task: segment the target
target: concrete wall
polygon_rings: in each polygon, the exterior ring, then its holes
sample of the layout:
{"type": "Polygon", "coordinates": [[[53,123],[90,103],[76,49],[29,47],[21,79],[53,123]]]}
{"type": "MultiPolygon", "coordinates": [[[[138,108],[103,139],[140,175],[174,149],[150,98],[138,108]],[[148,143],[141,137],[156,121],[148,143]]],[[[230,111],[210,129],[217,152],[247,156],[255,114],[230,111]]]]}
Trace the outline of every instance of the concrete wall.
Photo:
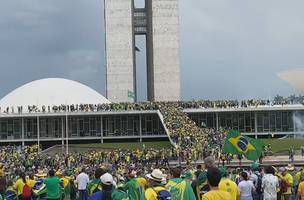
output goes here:
{"type": "Polygon", "coordinates": [[[106,67],[107,65],[106,74],[106,83],[107,87],[106,94],[107,98],[112,102],[130,102],[134,101],[133,99],[128,97],[128,91],[135,91],[134,59],[134,47],[133,20],[132,14],[133,10],[133,4],[131,0],[105,0],[105,21],[106,43],[106,67]]]}
{"type": "Polygon", "coordinates": [[[179,45],[179,13],[178,0],[151,0],[152,13],[153,55],[153,77],[154,87],[152,87],[154,90],[154,101],[167,101],[180,100],[180,68],[179,45]]]}

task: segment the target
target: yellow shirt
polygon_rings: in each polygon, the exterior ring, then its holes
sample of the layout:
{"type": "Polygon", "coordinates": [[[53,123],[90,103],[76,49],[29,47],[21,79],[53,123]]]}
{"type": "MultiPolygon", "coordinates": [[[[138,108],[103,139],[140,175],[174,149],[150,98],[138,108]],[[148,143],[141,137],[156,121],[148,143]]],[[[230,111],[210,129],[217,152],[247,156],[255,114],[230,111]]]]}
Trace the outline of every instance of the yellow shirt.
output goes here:
{"type": "Polygon", "coordinates": [[[219,190],[222,190],[227,192],[230,193],[231,197],[231,200],[237,200],[237,197],[240,196],[240,191],[238,187],[235,182],[234,182],[231,180],[227,178],[223,178],[223,180],[222,178],[219,184],[219,190]]]}
{"type": "Polygon", "coordinates": [[[27,181],[27,185],[31,188],[33,188],[36,183],[36,181],[31,179],[28,179],[27,181]]]}
{"type": "Polygon", "coordinates": [[[301,181],[302,170],[298,172],[297,172],[295,176],[296,176],[297,182],[300,183],[302,181],[304,181],[304,180],[302,180],[301,181]]]}
{"type": "Polygon", "coordinates": [[[304,181],[303,181],[299,184],[298,189],[298,194],[300,194],[301,199],[304,199],[304,181]]]}
{"type": "Polygon", "coordinates": [[[147,182],[145,178],[139,177],[137,178],[137,182],[139,185],[140,186],[143,188],[146,188],[147,182]]]}
{"type": "Polygon", "coordinates": [[[203,195],[202,200],[230,200],[232,199],[230,193],[227,192],[222,190],[212,190],[203,195]]]}
{"type": "Polygon", "coordinates": [[[290,186],[291,184],[291,186],[287,188],[287,192],[283,193],[286,194],[292,194],[291,189],[291,188],[293,184],[293,177],[288,173],[286,173],[285,176],[282,176],[282,179],[286,181],[290,186]]]}
{"type": "Polygon", "coordinates": [[[14,186],[14,187],[17,191],[17,194],[20,195],[23,193],[23,188],[25,184],[24,183],[22,179],[23,178],[19,178],[16,182],[14,186]]]}
{"type": "Polygon", "coordinates": [[[145,192],[145,194],[146,200],[157,200],[157,193],[162,190],[165,190],[165,188],[160,186],[156,186],[158,187],[148,188],[145,192]]]}
{"type": "Polygon", "coordinates": [[[0,171],[0,177],[6,176],[5,175],[3,168],[1,168],[0,171]]]}

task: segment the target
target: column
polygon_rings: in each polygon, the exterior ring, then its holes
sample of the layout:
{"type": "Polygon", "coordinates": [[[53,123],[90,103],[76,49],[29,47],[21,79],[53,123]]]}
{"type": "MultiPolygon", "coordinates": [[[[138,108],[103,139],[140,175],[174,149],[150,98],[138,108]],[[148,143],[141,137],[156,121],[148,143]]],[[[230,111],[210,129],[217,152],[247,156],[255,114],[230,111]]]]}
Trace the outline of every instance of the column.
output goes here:
{"type": "Polygon", "coordinates": [[[293,136],[295,139],[295,134],[300,130],[297,130],[296,122],[295,118],[296,120],[296,111],[292,111],[293,126],[293,136]]]}
{"type": "Polygon", "coordinates": [[[21,135],[22,139],[22,148],[25,144],[24,138],[25,140],[24,135],[24,118],[22,118],[21,121],[21,125],[22,137],[21,135]]]}
{"type": "Polygon", "coordinates": [[[62,131],[61,129],[62,134],[61,137],[62,151],[63,153],[64,145],[64,117],[62,117],[61,120],[61,127],[62,131]]]}
{"type": "Polygon", "coordinates": [[[100,121],[101,135],[101,143],[103,143],[103,116],[101,116],[100,121]]]}
{"type": "Polygon", "coordinates": [[[141,144],[142,142],[142,117],[143,116],[139,115],[139,129],[140,139],[141,144]]]}
{"type": "Polygon", "coordinates": [[[66,112],[66,121],[65,119],[66,123],[65,122],[66,126],[66,154],[70,153],[69,152],[68,146],[69,144],[68,138],[69,138],[68,123],[68,116],[66,112]]]}
{"type": "Polygon", "coordinates": [[[40,126],[39,120],[40,122],[39,117],[38,115],[37,117],[37,136],[38,150],[38,155],[40,152],[40,129],[39,124],[40,126]]]}
{"type": "Polygon", "coordinates": [[[254,115],[254,124],[255,128],[254,126],[255,132],[255,137],[257,140],[257,131],[258,133],[257,126],[257,112],[255,112],[254,115]]]}
{"type": "Polygon", "coordinates": [[[218,112],[216,112],[216,129],[219,130],[219,119],[218,112]]]}

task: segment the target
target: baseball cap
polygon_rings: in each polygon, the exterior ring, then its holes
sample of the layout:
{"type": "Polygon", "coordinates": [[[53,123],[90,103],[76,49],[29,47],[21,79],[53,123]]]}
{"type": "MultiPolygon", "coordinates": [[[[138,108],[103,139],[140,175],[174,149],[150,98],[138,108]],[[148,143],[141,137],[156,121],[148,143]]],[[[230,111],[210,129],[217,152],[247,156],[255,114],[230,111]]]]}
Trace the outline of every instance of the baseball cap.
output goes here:
{"type": "Polygon", "coordinates": [[[106,185],[112,185],[114,181],[112,175],[108,173],[106,173],[100,177],[102,183],[106,185]]]}

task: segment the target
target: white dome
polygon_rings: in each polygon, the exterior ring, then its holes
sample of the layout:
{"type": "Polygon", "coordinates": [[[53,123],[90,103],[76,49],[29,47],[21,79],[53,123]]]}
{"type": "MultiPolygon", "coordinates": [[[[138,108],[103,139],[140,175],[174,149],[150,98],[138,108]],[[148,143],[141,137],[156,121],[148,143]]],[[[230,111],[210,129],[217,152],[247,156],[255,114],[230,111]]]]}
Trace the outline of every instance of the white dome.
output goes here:
{"type": "Polygon", "coordinates": [[[7,107],[12,107],[22,106],[26,109],[28,105],[32,106],[33,105],[40,107],[44,105],[49,106],[67,104],[69,105],[74,104],[89,104],[110,103],[106,98],[94,90],[87,86],[78,82],[70,80],[59,78],[47,78],[30,82],[14,90],[8,94],[0,100],[0,106],[3,110],[7,107]]]}

